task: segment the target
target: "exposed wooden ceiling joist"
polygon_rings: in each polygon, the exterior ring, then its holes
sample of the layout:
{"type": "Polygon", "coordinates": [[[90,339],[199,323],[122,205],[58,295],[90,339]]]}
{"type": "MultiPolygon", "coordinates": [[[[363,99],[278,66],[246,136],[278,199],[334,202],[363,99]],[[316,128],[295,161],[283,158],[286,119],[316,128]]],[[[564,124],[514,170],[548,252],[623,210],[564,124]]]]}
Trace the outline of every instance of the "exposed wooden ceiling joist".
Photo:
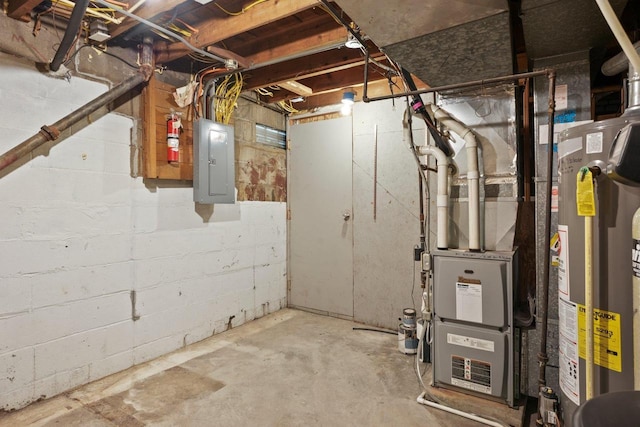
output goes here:
{"type": "MultiPolygon", "coordinates": [[[[171,11],[176,7],[186,2],[186,0],[164,0],[160,1],[146,1],[139,9],[135,11],[136,15],[144,19],[150,20],[158,15],[171,11]]],[[[139,24],[139,22],[132,19],[128,19],[118,25],[110,28],[110,35],[114,38],[124,33],[133,27],[139,24]]]]}
{"type": "MultiPolygon", "coordinates": [[[[197,25],[198,33],[192,38],[191,42],[195,47],[203,48],[242,33],[255,29],[312,7],[318,5],[318,0],[291,0],[286,2],[280,1],[262,3],[237,16],[215,17],[197,25]]],[[[156,45],[156,63],[166,63],[190,54],[190,49],[180,43],[169,43],[161,42],[156,45]]]]}
{"type": "Polygon", "coordinates": [[[21,20],[25,15],[28,16],[29,12],[39,4],[43,1],[41,0],[9,0],[7,10],[7,15],[12,18],[21,20]]]}

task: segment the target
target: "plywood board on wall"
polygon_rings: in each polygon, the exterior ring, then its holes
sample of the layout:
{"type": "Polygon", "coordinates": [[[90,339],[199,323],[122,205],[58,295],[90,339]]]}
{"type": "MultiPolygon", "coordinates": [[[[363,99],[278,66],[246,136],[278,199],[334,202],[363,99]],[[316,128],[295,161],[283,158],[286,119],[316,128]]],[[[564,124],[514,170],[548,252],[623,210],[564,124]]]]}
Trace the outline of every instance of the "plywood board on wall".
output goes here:
{"type": "Polygon", "coordinates": [[[144,91],[144,123],[143,158],[143,174],[145,178],[180,180],[193,180],[193,128],[189,108],[179,108],[173,99],[174,86],[162,82],[152,77],[144,91]],[[178,163],[168,163],[167,158],[166,125],[167,118],[172,109],[181,114],[183,127],[180,137],[180,154],[178,163]]]}

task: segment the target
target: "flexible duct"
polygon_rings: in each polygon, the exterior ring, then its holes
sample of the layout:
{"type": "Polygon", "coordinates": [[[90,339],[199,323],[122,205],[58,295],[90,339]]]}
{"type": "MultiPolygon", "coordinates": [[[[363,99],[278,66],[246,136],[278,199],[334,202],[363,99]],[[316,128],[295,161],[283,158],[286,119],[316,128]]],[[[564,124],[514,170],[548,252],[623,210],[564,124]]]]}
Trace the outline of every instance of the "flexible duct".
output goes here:
{"type": "MultiPolygon", "coordinates": [[[[602,65],[601,70],[604,75],[613,76],[628,70],[628,101],[627,112],[640,106],[640,70],[634,68],[633,64],[630,61],[625,52],[622,52],[608,60],[602,65]]],[[[635,50],[636,54],[640,53],[640,42],[636,42],[633,46],[635,50]]]]}
{"type": "Polygon", "coordinates": [[[73,9],[65,33],[57,51],[49,66],[52,71],[58,71],[65,58],[65,57],[71,46],[79,30],[85,13],[89,3],[89,0],[77,0],[73,9]]]}
{"type": "Polygon", "coordinates": [[[481,251],[480,236],[480,208],[479,185],[478,148],[478,144],[475,134],[468,128],[461,123],[452,118],[446,111],[433,104],[429,104],[427,108],[431,115],[444,126],[458,135],[464,140],[467,153],[467,172],[469,219],[469,249],[472,251],[481,251]]]}
{"type": "Polygon", "coordinates": [[[634,48],[624,29],[620,23],[615,13],[608,0],[596,0],[603,16],[607,22],[612,32],[623,50],[634,70],[640,71],[640,57],[634,48]]]}

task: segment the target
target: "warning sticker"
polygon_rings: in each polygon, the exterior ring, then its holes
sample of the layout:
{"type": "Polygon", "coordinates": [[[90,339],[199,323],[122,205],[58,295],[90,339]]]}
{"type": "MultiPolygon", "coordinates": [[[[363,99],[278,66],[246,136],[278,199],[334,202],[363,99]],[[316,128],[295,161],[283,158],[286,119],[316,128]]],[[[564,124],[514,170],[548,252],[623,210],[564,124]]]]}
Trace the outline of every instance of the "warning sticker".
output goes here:
{"type": "Polygon", "coordinates": [[[640,278],[640,240],[633,239],[632,248],[632,262],[633,276],[639,278],[640,278]]]}
{"type": "Polygon", "coordinates": [[[569,283],[569,233],[568,226],[564,225],[558,225],[558,232],[559,240],[557,253],[558,255],[558,290],[560,295],[564,298],[570,298],[569,283]]]}
{"type": "Polygon", "coordinates": [[[577,311],[576,304],[565,300],[560,297],[558,301],[559,317],[559,382],[562,390],[576,405],[580,405],[579,374],[577,332],[578,327],[577,322],[577,311]]]}
{"type": "MultiPolygon", "coordinates": [[[[621,325],[620,314],[603,310],[593,309],[593,316],[594,321],[593,326],[594,363],[605,368],[619,372],[622,372],[621,333],[621,325]]],[[[585,343],[586,339],[586,323],[585,319],[586,311],[585,306],[578,304],[578,312],[579,356],[584,359],[586,355],[585,343]]]]}

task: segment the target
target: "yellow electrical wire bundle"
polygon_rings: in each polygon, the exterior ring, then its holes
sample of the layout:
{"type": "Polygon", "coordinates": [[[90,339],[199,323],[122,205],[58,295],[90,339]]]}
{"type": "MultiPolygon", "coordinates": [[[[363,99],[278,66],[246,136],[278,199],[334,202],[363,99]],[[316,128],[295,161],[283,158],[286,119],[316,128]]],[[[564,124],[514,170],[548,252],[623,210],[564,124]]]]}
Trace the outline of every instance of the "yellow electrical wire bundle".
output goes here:
{"type": "Polygon", "coordinates": [[[228,124],[239,97],[242,90],[243,82],[242,73],[236,73],[236,74],[225,76],[217,86],[215,94],[215,121],[221,123],[228,124]]]}

